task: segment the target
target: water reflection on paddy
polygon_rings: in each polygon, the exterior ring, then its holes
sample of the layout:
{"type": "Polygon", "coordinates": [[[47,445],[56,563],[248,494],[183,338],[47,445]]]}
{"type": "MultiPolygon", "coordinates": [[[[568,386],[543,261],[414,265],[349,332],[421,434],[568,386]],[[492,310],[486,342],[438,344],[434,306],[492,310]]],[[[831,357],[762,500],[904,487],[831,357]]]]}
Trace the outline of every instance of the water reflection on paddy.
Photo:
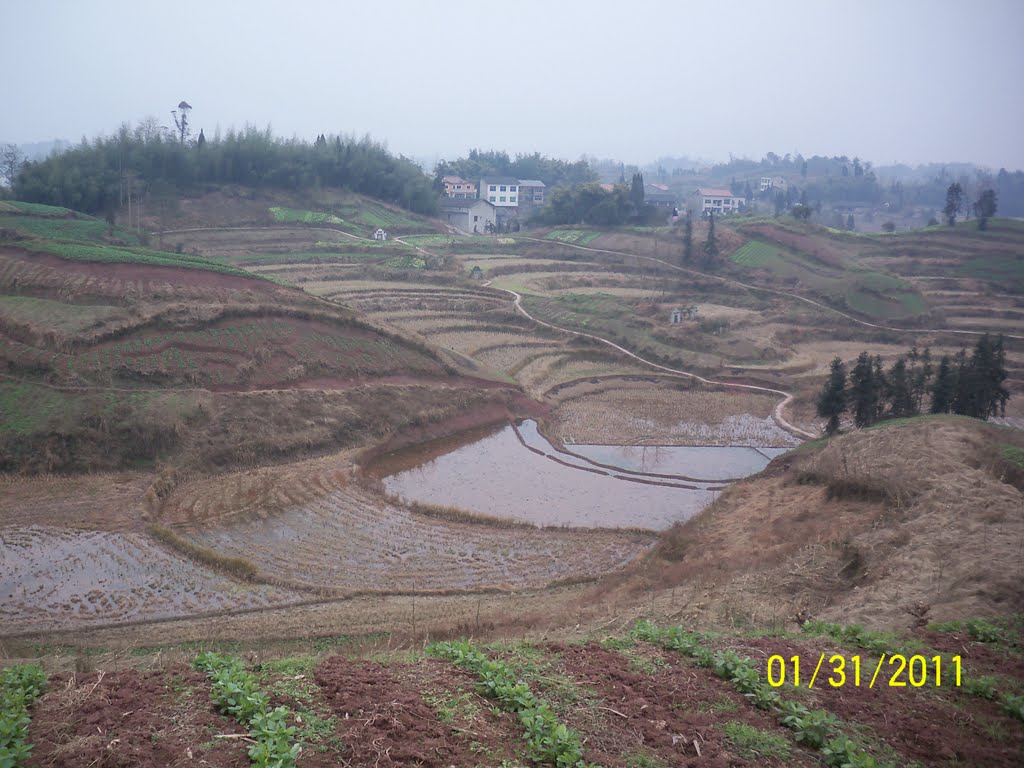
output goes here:
{"type": "Polygon", "coordinates": [[[574,452],[600,462],[633,471],[683,475],[705,479],[708,483],[669,480],[667,485],[636,481],[636,475],[620,475],[613,469],[600,469],[582,459],[560,454],[538,434],[535,423],[527,420],[520,427],[524,442],[546,456],[527,449],[510,426],[411,447],[383,457],[368,468],[371,474],[381,477],[387,490],[406,500],[433,503],[543,525],[583,527],[636,527],[661,530],[692,516],[715,498],[714,481],[740,477],[759,472],[780,449],[726,448],[643,448],[608,446],[571,446],[574,452]],[[553,460],[552,456],[575,465],[571,467],[553,460]]]}

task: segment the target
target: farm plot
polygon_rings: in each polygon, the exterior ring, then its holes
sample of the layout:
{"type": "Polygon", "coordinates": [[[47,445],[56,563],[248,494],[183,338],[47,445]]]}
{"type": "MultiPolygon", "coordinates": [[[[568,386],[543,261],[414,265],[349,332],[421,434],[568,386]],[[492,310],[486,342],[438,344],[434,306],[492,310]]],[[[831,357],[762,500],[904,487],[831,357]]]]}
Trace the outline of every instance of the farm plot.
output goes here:
{"type": "Polygon", "coordinates": [[[531,528],[505,528],[482,524],[453,522],[420,516],[352,486],[262,520],[258,527],[241,518],[219,527],[190,529],[185,536],[224,555],[244,557],[256,563],[262,576],[308,588],[335,590],[340,592],[479,589],[490,587],[542,587],[555,580],[597,574],[621,567],[644,551],[654,540],[650,536],[607,532],[582,534],[531,528]],[[585,536],[586,546],[580,547],[580,536],[585,536]]]}
{"type": "Polygon", "coordinates": [[[30,237],[54,240],[69,240],[83,242],[103,242],[108,239],[108,232],[111,239],[115,237],[119,241],[135,244],[139,243],[139,237],[135,232],[118,228],[112,230],[105,221],[79,214],[74,216],[52,216],[38,217],[22,215],[8,215],[0,212],[0,228],[13,230],[30,237]]]}
{"type": "Polygon", "coordinates": [[[536,342],[538,343],[504,344],[488,348],[481,348],[473,355],[475,359],[494,369],[510,374],[518,371],[527,360],[539,353],[544,353],[559,350],[559,345],[553,343],[536,342]]]}
{"type": "Polygon", "coordinates": [[[731,261],[743,266],[754,267],[761,267],[774,262],[780,258],[778,248],[764,241],[750,240],[737,250],[730,257],[731,261]]]}
{"type": "Polygon", "coordinates": [[[740,267],[767,271],[775,279],[818,295],[834,306],[845,307],[863,316],[888,320],[920,316],[928,312],[928,305],[911,284],[900,278],[874,270],[859,260],[849,244],[772,225],[755,225],[746,229],[755,236],[732,254],[730,261],[740,267]]]}
{"type": "Polygon", "coordinates": [[[92,531],[76,531],[35,525],[16,528],[0,528],[0,619],[6,632],[19,632],[185,615],[207,611],[268,606],[297,598],[290,591],[263,585],[241,584],[158,547],[146,535],[92,531]]]}
{"type": "Polygon", "coordinates": [[[126,310],[118,306],[100,305],[73,304],[60,301],[22,296],[0,296],[0,317],[25,325],[40,332],[54,331],[62,335],[75,335],[83,333],[111,321],[127,321],[130,316],[126,310]]]}
{"type": "Polygon", "coordinates": [[[134,334],[121,341],[104,343],[78,355],[54,355],[53,367],[57,374],[68,380],[101,378],[111,372],[124,380],[187,381],[198,387],[258,388],[280,383],[298,381],[309,376],[350,378],[364,372],[374,372],[380,375],[415,372],[437,374],[441,368],[421,353],[367,331],[341,328],[313,321],[259,318],[251,321],[222,321],[201,329],[134,334]]]}
{"type": "Polygon", "coordinates": [[[439,346],[446,347],[474,357],[478,350],[503,345],[515,346],[536,341],[537,337],[526,332],[461,331],[456,332],[431,334],[431,341],[439,346]]]}
{"type": "Polygon", "coordinates": [[[239,742],[246,733],[228,718],[214,712],[202,691],[209,688],[203,675],[180,663],[166,669],[144,672],[133,669],[85,674],[59,674],[52,677],[48,693],[35,709],[29,735],[35,749],[28,766],[131,766],[135,768],[174,768],[191,763],[219,768],[244,768],[251,765],[245,744],[239,742]],[[215,733],[227,738],[212,738],[215,733]]]}
{"type": "Polygon", "coordinates": [[[559,229],[549,232],[543,239],[583,246],[588,245],[601,236],[602,232],[591,230],[567,229],[559,229]]]}
{"type": "Polygon", "coordinates": [[[794,446],[800,442],[778,427],[771,418],[771,413],[780,398],[772,395],[738,391],[701,389],[667,379],[658,382],[626,382],[611,380],[595,385],[584,383],[558,392],[559,404],[551,414],[550,429],[563,442],[602,444],[734,446],[741,445],[776,446],[794,446]]]}

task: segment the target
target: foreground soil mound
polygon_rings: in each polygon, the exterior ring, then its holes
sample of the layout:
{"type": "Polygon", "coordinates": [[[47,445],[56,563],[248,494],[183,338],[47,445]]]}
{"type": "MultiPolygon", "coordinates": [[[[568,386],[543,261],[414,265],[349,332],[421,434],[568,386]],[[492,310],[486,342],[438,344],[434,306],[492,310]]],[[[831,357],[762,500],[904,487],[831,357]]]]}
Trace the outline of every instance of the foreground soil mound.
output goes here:
{"type": "Polygon", "coordinates": [[[701,515],[666,533],[642,576],[647,587],[678,585],[684,616],[724,622],[778,623],[799,616],[883,626],[905,626],[917,620],[1012,613],[1024,607],[1021,548],[1024,537],[1024,468],[1021,464],[1024,432],[961,417],[939,416],[905,420],[813,443],[775,460],[759,477],[734,485],[701,515]]]}

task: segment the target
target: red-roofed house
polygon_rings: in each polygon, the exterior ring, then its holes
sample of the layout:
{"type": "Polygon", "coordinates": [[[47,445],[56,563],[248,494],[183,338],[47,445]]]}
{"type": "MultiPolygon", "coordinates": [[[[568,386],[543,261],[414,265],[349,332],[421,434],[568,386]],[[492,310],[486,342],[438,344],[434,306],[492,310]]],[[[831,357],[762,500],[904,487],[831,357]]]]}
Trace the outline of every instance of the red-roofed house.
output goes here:
{"type": "Polygon", "coordinates": [[[453,176],[444,176],[442,180],[444,185],[445,193],[448,197],[461,199],[468,198],[476,199],[477,195],[476,183],[451,175],[453,176]]]}
{"type": "Polygon", "coordinates": [[[721,188],[697,189],[693,194],[691,207],[702,214],[713,213],[717,214],[739,212],[743,197],[733,195],[730,190],[721,188]]]}

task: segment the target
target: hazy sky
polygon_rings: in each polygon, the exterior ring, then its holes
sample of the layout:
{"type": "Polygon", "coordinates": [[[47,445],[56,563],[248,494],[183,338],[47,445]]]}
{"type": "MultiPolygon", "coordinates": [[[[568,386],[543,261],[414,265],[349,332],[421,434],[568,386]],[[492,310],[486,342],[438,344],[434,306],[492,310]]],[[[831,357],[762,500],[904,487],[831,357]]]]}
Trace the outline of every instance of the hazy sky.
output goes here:
{"type": "Polygon", "coordinates": [[[624,0],[519,0],[499,3],[480,0],[200,1],[0,0],[5,71],[0,119],[0,140],[22,142],[114,132],[119,123],[153,115],[171,124],[170,110],[183,98],[192,104],[194,130],[271,124],[276,133],[312,139],[318,133],[370,134],[403,155],[456,157],[472,147],[541,152],[572,159],[585,154],[644,162],[665,154],[724,159],[730,154],[760,158],[765,152],[859,155],[878,164],[960,160],[1024,169],[1024,1],[1020,0],[830,0],[709,2],[624,0]]]}

